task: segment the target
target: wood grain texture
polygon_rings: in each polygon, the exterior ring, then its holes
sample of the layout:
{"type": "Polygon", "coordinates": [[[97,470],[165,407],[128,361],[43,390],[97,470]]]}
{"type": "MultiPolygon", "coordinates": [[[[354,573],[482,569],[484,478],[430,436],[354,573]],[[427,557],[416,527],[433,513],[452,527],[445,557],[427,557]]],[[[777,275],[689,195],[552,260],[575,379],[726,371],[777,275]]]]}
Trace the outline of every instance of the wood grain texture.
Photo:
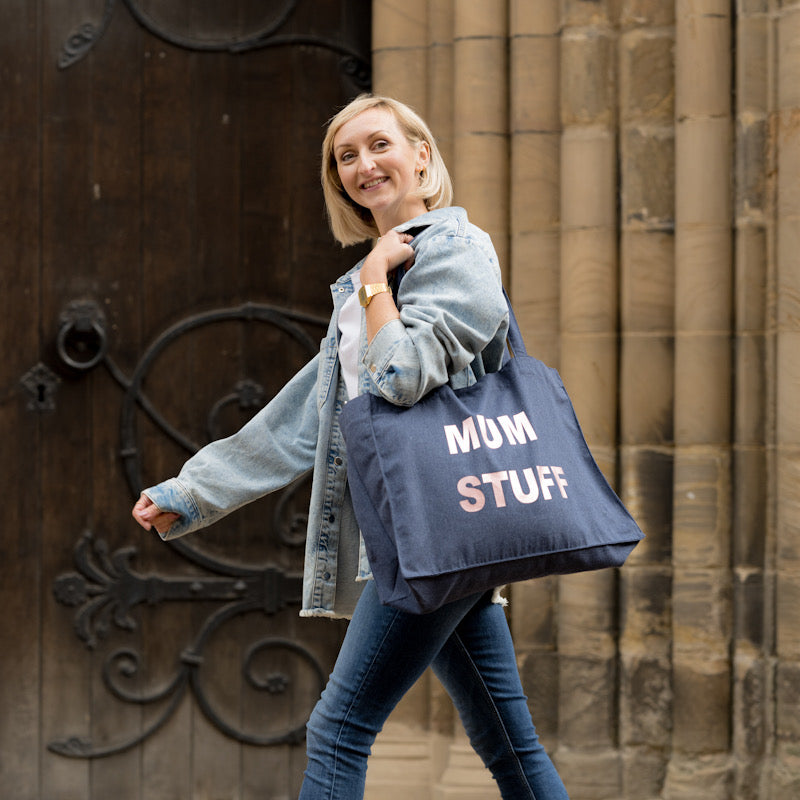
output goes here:
{"type": "MultiPolygon", "coordinates": [[[[172,800],[179,798],[288,797],[297,793],[305,763],[303,741],[268,747],[240,744],[204,717],[190,691],[160,732],[119,754],[92,759],[63,757],[47,746],[77,737],[100,749],[135,740],[157,721],[167,703],[125,703],[110,690],[104,668],[124,691],[144,697],[167,685],[185,666],[181,653],[195,640],[218,603],[166,601],[133,606],[129,631],[110,614],[103,632],[92,617],[93,650],[72,629],[79,606],[66,607],[56,597],[54,587],[70,573],[80,583],[74,552],[85,533],[95,567],[124,548],[134,548],[129,564],[136,574],[168,580],[209,574],[131,522],[133,494],[122,467],[120,418],[125,386],[146,349],[170,326],[192,315],[251,302],[273,304],[325,317],[331,308],[329,284],[358,259],[364,248],[342,251],[327,230],[318,175],[318,155],[326,119],[359,90],[340,68],[341,54],[322,47],[290,44],[243,53],[199,52],[172,45],[140,26],[123,3],[117,3],[107,27],[80,59],[63,70],[57,66],[66,41],[88,22],[98,31],[104,4],[91,0],[62,4],[50,0],[12,1],[0,7],[0,304],[3,359],[0,382],[0,419],[6,498],[0,518],[2,622],[0,626],[0,772],[19,800],[172,800]],[[64,309],[75,300],[91,301],[100,311],[114,373],[101,364],[86,372],[65,367],[56,348],[64,309]],[[40,361],[60,379],[52,412],[29,410],[38,397],[19,385],[20,378],[40,361]]],[[[235,431],[257,409],[226,405],[209,431],[209,410],[244,378],[258,382],[269,400],[313,352],[265,322],[234,321],[198,327],[165,348],[144,377],[143,388],[155,408],[180,432],[199,443],[235,431]]],[[[320,690],[317,673],[288,653],[265,651],[258,669],[286,671],[291,688],[276,700],[246,683],[242,664],[251,645],[276,636],[309,648],[326,673],[331,668],[343,631],[340,623],[298,620],[296,604],[276,614],[249,613],[221,627],[209,640],[197,681],[217,714],[233,727],[256,736],[303,724],[320,690]]],[[[215,559],[302,572],[303,540],[287,545],[273,526],[279,497],[266,498],[197,538],[196,549],[215,559]]],[[[278,4],[150,1],[138,4],[159,26],[196,42],[249,35],[274,19],[278,4]]],[[[298,4],[280,32],[344,41],[369,54],[369,15],[340,0],[298,4]]],[[[175,474],[188,454],[140,411],[136,411],[134,440],[146,485],[175,474]]],[[[315,343],[324,331],[312,325],[305,331],[315,343]]],[[[304,496],[301,491],[291,513],[301,513],[304,496]]]]}

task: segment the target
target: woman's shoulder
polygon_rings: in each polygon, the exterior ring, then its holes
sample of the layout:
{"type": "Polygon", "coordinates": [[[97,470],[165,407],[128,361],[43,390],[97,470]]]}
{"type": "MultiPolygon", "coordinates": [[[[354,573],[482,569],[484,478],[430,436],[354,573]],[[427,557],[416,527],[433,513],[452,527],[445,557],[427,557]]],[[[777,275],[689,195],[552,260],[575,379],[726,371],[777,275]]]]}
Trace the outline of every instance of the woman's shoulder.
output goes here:
{"type": "Polygon", "coordinates": [[[466,210],[457,206],[449,206],[430,211],[404,223],[397,227],[398,231],[411,233],[417,236],[429,236],[447,234],[461,236],[468,235],[472,229],[479,230],[468,219],[466,210]]]}
{"type": "MultiPolygon", "coordinates": [[[[432,228],[430,234],[433,243],[442,240],[442,235],[458,253],[473,253],[479,262],[487,262],[499,273],[499,260],[490,235],[477,225],[469,221],[466,210],[459,207],[451,207],[446,209],[439,209],[444,213],[445,221],[440,229],[432,228]]],[[[429,213],[436,214],[439,210],[429,213]]]]}
{"type": "Polygon", "coordinates": [[[467,286],[473,277],[479,281],[485,280],[487,268],[500,284],[500,270],[498,257],[488,234],[469,221],[465,209],[458,207],[448,207],[431,211],[399,227],[401,231],[411,233],[414,237],[412,244],[415,251],[415,265],[427,265],[423,272],[430,277],[437,275],[450,274],[450,266],[457,261],[458,267],[458,280],[467,286]],[[432,269],[437,264],[439,269],[432,269]]]}
{"type": "Polygon", "coordinates": [[[457,206],[449,206],[431,211],[405,223],[397,228],[400,232],[410,232],[415,238],[415,247],[424,246],[426,241],[444,237],[461,239],[466,243],[471,242],[477,244],[489,254],[494,255],[494,249],[489,236],[486,232],[469,220],[465,209],[457,206]]]}

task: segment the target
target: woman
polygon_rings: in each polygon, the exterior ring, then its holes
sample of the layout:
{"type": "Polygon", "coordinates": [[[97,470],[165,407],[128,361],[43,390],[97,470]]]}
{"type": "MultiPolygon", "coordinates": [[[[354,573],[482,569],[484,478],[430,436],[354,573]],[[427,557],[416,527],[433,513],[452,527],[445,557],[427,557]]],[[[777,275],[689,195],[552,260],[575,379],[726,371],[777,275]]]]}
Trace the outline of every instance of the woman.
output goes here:
{"type": "Polygon", "coordinates": [[[209,444],[185,464],[178,477],[146,490],[134,506],[133,515],[146,530],[153,527],[167,540],[205,526],[247,502],[281,487],[314,468],[305,564],[302,614],[352,617],[334,669],[307,725],[308,762],[300,800],[356,800],[362,797],[370,747],[393,707],[430,665],[454,700],[472,744],[494,775],[504,798],[566,799],[564,786],[537,738],[518,675],[513,646],[502,606],[487,595],[466,597],[425,616],[408,614],[379,604],[356,523],[346,479],[346,455],[337,417],[346,399],[368,390],[400,405],[411,405],[438,385],[466,386],[500,366],[508,323],[497,258],[488,235],[469,223],[463,209],[449,207],[452,194],[449,176],[428,127],[410,108],[391,99],[366,95],[357,98],[331,120],[322,148],[322,183],[332,231],[342,246],[378,237],[373,250],[332,287],[334,310],[321,351],[269,404],[234,436],[209,444]],[[405,272],[395,298],[389,284],[399,267],[405,272]]]}

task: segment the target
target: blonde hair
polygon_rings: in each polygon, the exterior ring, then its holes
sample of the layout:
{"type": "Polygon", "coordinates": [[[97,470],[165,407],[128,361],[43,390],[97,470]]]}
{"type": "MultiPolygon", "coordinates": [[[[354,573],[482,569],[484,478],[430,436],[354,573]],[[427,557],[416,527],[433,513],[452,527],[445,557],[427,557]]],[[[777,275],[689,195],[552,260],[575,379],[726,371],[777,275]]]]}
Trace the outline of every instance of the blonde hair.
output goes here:
{"type": "Polygon", "coordinates": [[[378,236],[379,232],[370,211],[356,203],[347,195],[340,180],[333,150],[334,138],[343,125],[365,111],[375,108],[385,108],[393,114],[408,142],[415,147],[421,143],[426,143],[430,150],[429,162],[422,173],[418,193],[429,210],[450,206],[453,193],[451,179],[430,129],[421,117],[407,105],[388,97],[363,93],[342,109],[330,120],[322,147],[321,182],[331,231],[338,242],[343,246],[354,244],[378,236]]]}

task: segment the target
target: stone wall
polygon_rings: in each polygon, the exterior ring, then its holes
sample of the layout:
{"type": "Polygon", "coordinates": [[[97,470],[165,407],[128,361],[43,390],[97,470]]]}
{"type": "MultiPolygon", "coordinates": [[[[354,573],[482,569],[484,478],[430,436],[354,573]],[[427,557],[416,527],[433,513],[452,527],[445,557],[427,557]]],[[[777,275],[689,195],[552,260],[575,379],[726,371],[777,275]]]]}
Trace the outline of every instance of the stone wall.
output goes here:
{"type": "MultiPolygon", "coordinates": [[[[648,535],[619,573],[605,572],[537,581],[513,587],[509,614],[535,721],[574,799],[783,800],[800,797],[800,233],[800,3],[795,0],[379,0],[373,0],[375,89],[411,103],[430,121],[453,172],[457,201],[493,237],[530,351],[560,370],[596,458],[648,535]]],[[[434,681],[428,679],[399,711],[383,745],[393,756],[370,767],[372,785],[421,737],[431,744],[422,758],[430,798],[494,798],[498,795],[473,761],[434,681]]],[[[372,797],[400,796],[406,768],[372,797]]]]}

